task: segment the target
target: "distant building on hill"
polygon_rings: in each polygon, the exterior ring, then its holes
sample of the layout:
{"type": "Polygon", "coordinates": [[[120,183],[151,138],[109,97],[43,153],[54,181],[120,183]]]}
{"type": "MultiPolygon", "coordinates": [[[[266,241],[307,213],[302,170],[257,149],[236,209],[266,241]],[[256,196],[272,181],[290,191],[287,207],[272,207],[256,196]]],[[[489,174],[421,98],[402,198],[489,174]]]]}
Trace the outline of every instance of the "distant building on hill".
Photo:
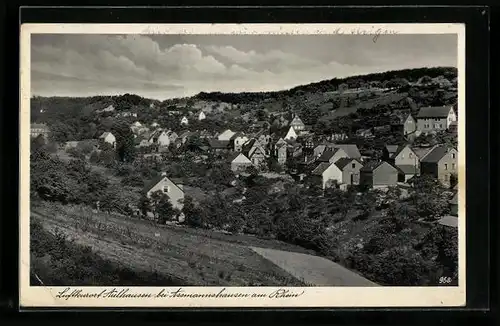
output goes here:
{"type": "Polygon", "coordinates": [[[114,149],[116,146],[116,139],[114,135],[110,132],[104,132],[99,138],[100,141],[106,143],[110,144],[114,149]]]}

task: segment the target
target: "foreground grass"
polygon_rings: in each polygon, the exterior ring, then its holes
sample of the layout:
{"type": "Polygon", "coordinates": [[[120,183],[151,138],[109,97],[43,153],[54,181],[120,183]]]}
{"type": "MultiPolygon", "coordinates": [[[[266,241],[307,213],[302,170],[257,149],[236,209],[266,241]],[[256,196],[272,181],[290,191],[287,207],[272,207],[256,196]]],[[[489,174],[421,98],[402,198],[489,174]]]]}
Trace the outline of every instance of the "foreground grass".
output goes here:
{"type": "Polygon", "coordinates": [[[167,286],[182,285],[181,280],[163,276],[155,271],[136,271],[104,259],[95,253],[90,246],[81,246],[66,238],[65,234],[58,232],[52,234],[46,231],[39,222],[35,221],[30,225],[31,241],[31,263],[30,280],[31,286],[52,285],[60,286],[65,285],[71,285],[88,286],[100,284],[111,285],[150,286],[160,285],[167,286]]]}
{"type": "MultiPolygon", "coordinates": [[[[67,238],[72,239],[76,251],[90,250],[112,264],[117,264],[140,275],[150,275],[144,278],[151,278],[151,282],[172,284],[197,285],[256,286],[301,286],[305,283],[298,280],[254,252],[242,243],[242,238],[234,238],[226,242],[221,235],[202,234],[198,231],[190,232],[184,229],[160,227],[145,221],[123,216],[115,216],[102,213],[94,213],[88,208],[65,206],[58,204],[45,203],[39,207],[32,207],[31,220],[39,222],[47,233],[56,237],[62,233],[67,238]],[[161,275],[157,282],[152,275],[161,275]]],[[[88,281],[94,285],[123,284],[121,279],[116,280],[110,277],[92,278],[88,281]]],[[[40,269],[50,269],[50,262],[39,258],[40,269]]],[[[42,250],[52,256],[57,251],[53,246],[42,250]]],[[[79,262],[71,261],[67,264],[78,270],[79,262]]],[[[74,274],[67,273],[77,284],[81,284],[74,274]]],[[[38,244],[32,239],[31,248],[35,248],[38,244]]],[[[261,245],[265,244],[262,239],[254,241],[261,245]]],[[[108,267],[105,273],[113,274],[108,267]]]]}

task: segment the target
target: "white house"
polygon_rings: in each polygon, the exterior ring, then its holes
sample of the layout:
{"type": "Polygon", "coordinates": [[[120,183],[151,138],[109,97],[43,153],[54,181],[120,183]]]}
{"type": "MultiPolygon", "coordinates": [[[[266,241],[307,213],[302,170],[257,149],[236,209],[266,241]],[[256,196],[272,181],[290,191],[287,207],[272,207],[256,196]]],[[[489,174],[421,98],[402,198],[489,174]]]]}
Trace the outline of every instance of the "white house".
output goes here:
{"type": "Polygon", "coordinates": [[[152,128],[156,128],[160,126],[159,125],[157,122],[153,122],[151,125],[152,128]]]}
{"type": "Polygon", "coordinates": [[[248,157],[241,153],[234,155],[234,159],[232,156],[230,159],[231,166],[231,170],[234,172],[245,170],[247,167],[252,166],[252,162],[251,161],[248,157]]]}
{"type": "Polygon", "coordinates": [[[183,125],[187,125],[189,122],[188,118],[185,116],[181,119],[180,123],[183,125]]]}
{"type": "Polygon", "coordinates": [[[200,111],[198,116],[198,120],[200,121],[206,119],[206,116],[204,112],[202,111],[200,111]]]}
{"type": "Polygon", "coordinates": [[[160,146],[166,147],[170,145],[171,140],[167,131],[162,130],[154,133],[153,134],[149,139],[149,143],[152,144],[157,144],[160,146]]]}
{"type": "Polygon", "coordinates": [[[100,140],[107,143],[111,144],[112,147],[115,147],[116,145],[116,139],[114,135],[110,132],[105,132],[99,137],[99,141],[100,140]]]}
{"type": "Polygon", "coordinates": [[[291,126],[288,131],[285,137],[283,138],[286,140],[297,139],[298,136],[293,126],[291,126]]]}
{"type": "Polygon", "coordinates": [[[317,178],[318,183],[321,184],[323,189],[327,188],[328,184],[333,181],[337,181],[340,184],[342,181],[343,174],[341,169],[334,163],[326,162],[322,162],[312,171],[311,175],[315,178],[317,178]]]}
{"type": "Polygon", "coordinates": [[[247,136],[241,133],[236,133],[230,138],[230,142],[231,142],[233,146],[233,150],[236,152],[241,152],[243,144],[245,144],[249,139],[247,136]]]}
{"type": "Polygon", "coordinates": [[[218,140],[223,141],[230,141],[232,136],[235,135],[235,132],[234,132],[229,129],[227,129],[218,136],[218,140]]]}

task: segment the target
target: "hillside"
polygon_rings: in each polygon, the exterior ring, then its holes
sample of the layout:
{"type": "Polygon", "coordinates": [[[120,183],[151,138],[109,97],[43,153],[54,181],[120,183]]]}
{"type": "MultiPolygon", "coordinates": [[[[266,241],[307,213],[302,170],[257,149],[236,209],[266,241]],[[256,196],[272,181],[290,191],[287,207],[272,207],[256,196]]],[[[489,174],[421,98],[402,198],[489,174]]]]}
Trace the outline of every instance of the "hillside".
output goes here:
{"type": "Polygon", "coordinates": [[[127,94],[116,96],[97,96],[82,98],[58,97],[33,97],[31,101],[31,113],[33,121],[55,121],[65,116],[70,117],[86,116],[99,113],[106,117],[121,111],[129,111],[138,113],[143,118],[156,118],[169,111],[179,111],[184,114],[201,110],[214,113],[236,110],[235,115],[243,114],[253,110],[264,109],[269,113],[290,110],[299,110],[305,106],[316,109],[325,114],[340,116],[355,112],[357,108],[387,103],[387,97],[392,98],[389,102],[396,102],[404,97],[409,97],[414,99],[417,105],[433,104],[429,101],[422,100],[418,93],[427,93],[436,90],[436,85],[444,89],[444,93],[439,95],[445,99],[454,97],[456,93],[456,82],[457,72],[455,68],[422,68],[386,72],[338,79],[336,78],[306,85],[302,85],[288,90],[269,92],[222,93],[218,92],[206,93],[202,92],[190,98],[172,99],[161,101],[144,98],[137,95],[127,94]],[[98,112],[110,106],[114,107],[114,112],[98,112]],[[379,97],[381,101],[377,104],[379,97]]]}

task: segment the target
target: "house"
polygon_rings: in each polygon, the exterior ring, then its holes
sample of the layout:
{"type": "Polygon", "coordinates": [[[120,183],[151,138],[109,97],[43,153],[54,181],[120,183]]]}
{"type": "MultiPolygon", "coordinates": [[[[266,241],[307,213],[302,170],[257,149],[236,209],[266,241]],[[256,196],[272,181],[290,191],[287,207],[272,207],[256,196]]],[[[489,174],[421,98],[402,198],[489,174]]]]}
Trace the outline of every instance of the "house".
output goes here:
{"type": "Polygon", "coordinates": [[[218,135],[217,139],[221,141],[230,141],[231,137],[236,133],[234,132],[229,129],[226,130],[222,132],[222,133],[218,135]]]}
{"type": "Polygon", "coordinates": [[[157,122],[153,122],[151,125],[151,128],[158,128],[160,126],[157,122]]]}
{"type": "Polygon", "coordinates": [[[210,139],[207,139],[210,150],[216,153],[223,152],[231,151],[233,149],[229,140],[221,140],[209,138],[210,139]]]}
{"type": "Polygon", "coordinates": [[[398,169],[385,161],[373,161],[365,164],[360,170],[360,184],[369,186],[374,187],[383,187],[396,185],[398,181],[398,169]]]}
{"type": "Polygon", "coordinates": [[[189,122],[188,118],[185,116],[184,115],[180,122],[181,125],[187,125],[189,122]]]}
{"type": "Polygon", "coordinates": [[[260,131],[254,134],[253,136],[257,141],[259,143],[264,147],[267,148],[269,145],[271,141],[271,137],[268,132],[267,130],[260,130],[260,131]]]}
{"type": "Polygon", "coordinates": [[[167,131],[167,136],[169,137],[170,143],[172,143],[176,141],[178,137],[178,134],[171,130],[167,131]]]}
{"type": "Polygon", "coordinates": [[[398,180],[401,182],[406,182],[412,177],[419,174],[420,168],[420,158],[413,150],[409,145],[403,144],[405,145],[386,145],[383,151],[382,158],[396,167],[399,171],[399,175],[398,180]]]}
{"type": "Polygon", "coordinates": [[[287,148],[288,144],[283,138],[279,138],[279,140],[272,146],[272,150],[273,156],[277,159],[278,163],[282,165],[286,163],[287,157],[287,148]]]}
{"type": "Polygon", "coordinates": [[[266,152],[262,145],[257,142],[256,139],[252,138],[243,145],[242,149],[242,153],[251,160],[251,161],[255,166],[259,166],[265,163],[267,157],[266,152]]]}
{"type": "Polygon", "coordinates": [[[109,105],[109,106],[99,111],[100,112],[113,112],[115,109],[113,105],[109,105]]]}
{"type": "Polygon", "coordinates": [[[240,172],[244,171],[249,167],[253,165],[251,160],[242,153],[234,153],[229,157],[229,161],[231,165],[231,170],[234,172],[240,172]]]}
{"type": "Polygon", "coordinates": [[[457,117],[455,112],[452,106],[442,106],[438,107],[424,107],[420,109],[417,118],[417,134],[426,134],[441,131],[447,130],[452,122],[456,121],[457,117]]]}
{"type": "Polygon", "coordinates": [[[315,160],[318,162],[324,162],[333,163],[337,162],[340,158],[349,158],[348,154],[342,149],[340,148],[328,148],[315,160]]]}
{"type": "Polygon", "coordinates": [[[206,116],[204,112],[202,111],[200,111],[198,115],[198,120],[201,121],[207,118],[206,117],[206,116]]]}
{"type": "Polygon", "coordinates": [[[450,211],[451,215],[456,216],[458,216],[458,191],[457,191],[452,198],[449,203],[450,207],[450,211]]]}
{"type": "Polygon", "coordinates": [[[445,185],[450,185],[452,177],[458,175],[458,151],[454,148],[444,145],[435,145],[426,155],[421,158],[420,165],[421,174],[431,175],[436,178],[445,185]]]}
{"type": "Polygon", "coordinates": [[[243,144],[245,144],[249,139],[245,134],[237,132],[230,138],[231,147],[232,145],[235,152],[241,152],[242,150],[243,144]]]}
{"type": "Polygon", "coordinates": [[[407,135],[414,134],[417,130],[417,122],[414,117],[410,113],[406,118],[403,123],[403,133],[406,137],[407,135]]]}
{"type": "Polygon", "coordinates": [[[305,125],[302,121],[298,116],[299,115],[294,115],[293,119],[292,120],[289,125],[292,128],[299,133],[305,129],[305,125]]]}
{"type": "Polygon", "coordinates": [[[364,166],[359,160],[346,157],[344,157],[337,160],[335,164],[342,172],[341,183],[351,185],[355,185],[359,184],[360,180],[360,169],[364,166]]]}
{"type": "Polygon", "coordinates": [[[116,139],[114,135],[110,132],[104,132],[99,138],[100,141],[103,142],[108,143],[114,148],[116,145],[116,139]]]}
{"type": "Polygon", "coordinates": [[[39,137],[37,136],[42,135],[46,141],[48,138],[48,134],[49,136],[50,131],[49,127],[46,124],[42,123],[33,123],[31,124],[30,135],[33,138],[39,137]]]}
{"type": "Polygon", "coordinates": [[[361,160],[362,157],[357,145],[353,144],[340,144],[328,143],[324,143],[315,147],[313,152],[314,156],[319,157],[327,150],[330,149],[330,150],[337,149],[341,149],[346,153],[348,158],[349,157],[355,159],[361,160]]]}
{"type": "Polygon", "coordinates": [[[297,138],[298,136],[293,126],[290,126],[286,135],[284,138],[286,140],[298,139],[297,138]]]}
{"type": "Polygon", "coordinates": [[[348,138],[347,134],[343,133],[333,133],[332,135],[328,137],[330,141],[342,141],[348,139],[348,138]]]}
{"type": "Polygon", "coordinates": [[[151,135],[148,140],[150,144],[155,144],[159,146],[166,147],[170,146],[171,141],[167,131],[162,130],[158,130],[151,135]]]}
{"type": "MultiPolygon", "coordinates": [[[[173,208],[180,210],[182,210],[183,206],[184,192],[183,185],[179,183],[174,183],[174,181],[170,179],[166,176],[166,173],[162,172],[158,177],[153,180],[147,185],[145,189],[145,193],[148,198],[151,198],[151,195],[157,191],[161,191],[168,196],[173,208]]],[[[181,220],[178,221],[182,222],[181,220]]]]}
{"type": "Polygon", "coordinates": [[[342,183],[342,172],[340,168],[334,163],[326,162],[321,162],[311,173],[311,177],[312,181],[316,183],[321,184],[322,188],[323,189],[327,188],[333,182],[342,183]]]}

